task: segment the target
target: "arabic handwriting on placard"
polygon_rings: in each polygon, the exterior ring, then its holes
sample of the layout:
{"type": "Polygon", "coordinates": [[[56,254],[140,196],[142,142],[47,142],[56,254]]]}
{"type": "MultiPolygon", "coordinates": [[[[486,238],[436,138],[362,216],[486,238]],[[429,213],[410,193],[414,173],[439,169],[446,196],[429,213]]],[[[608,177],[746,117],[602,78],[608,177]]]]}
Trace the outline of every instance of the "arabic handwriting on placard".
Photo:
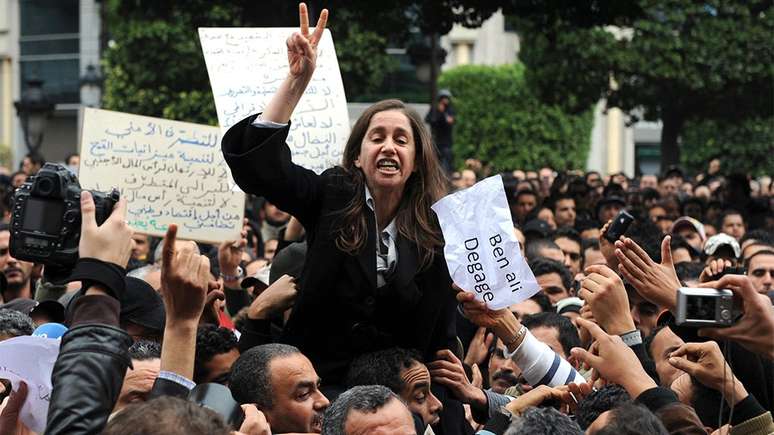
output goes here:
{"type": "Polygon", "coordinates": [[[220,135],[218,128],[91,109],[86,110],[84,117],[80,179],[83,188],[103,191],[115,186],[128,202],[127,212],[130,224],[136,231],[163,236],[170,223],[177,223],[181,229],[181,237],[192,238],[211,242],[229,240],[236,237],[241,229],[244,203],[244,194],[231,188],[233,184],[228,168],[219,149],[220,135]]]}
{"type": "MultiPolygon", "coordinates": [[[[206,62],[217,110],[219,123],[223,132],[247,117],[261,112],[288,74],[286,47],[285,40],[295,29],[277,28],[201,28],[199,32],[202,49],[206,62]]],[[[287,142],[291,149],[294,162],[319,173],[333,164],[338,163],[349,131],[349,120],[343,85],[330,32],[326,30],[318,47],[317,68],[293,115],[287,142]]]]}

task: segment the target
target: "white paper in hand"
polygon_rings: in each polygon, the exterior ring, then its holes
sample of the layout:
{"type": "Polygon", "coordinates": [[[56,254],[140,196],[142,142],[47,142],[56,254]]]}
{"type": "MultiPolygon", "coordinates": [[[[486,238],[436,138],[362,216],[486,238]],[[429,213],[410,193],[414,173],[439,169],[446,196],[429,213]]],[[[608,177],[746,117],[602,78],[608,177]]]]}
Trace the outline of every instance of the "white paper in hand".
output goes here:
{"type": "Polygon", "coordinates": [[[24,381],[28,388],[28,395],[21,409],[20,416],[21,421],[31,430],[41,434],[45,431],[52,384],[51,379],[53,367],[59,352],[60,340],[31,336],[20,336],[0,342],[0,378],[10,380],[14,391],[18,390],[20,381],[24,381]]]}
{"type": "Polygon", "coordinates": [[[445,241],[444,253],[448,268],[455,284],[462,289],[473,293],[491,309],[497,310],[525,300],[541,290],[533,274],[522,256],[514,233],[512,221],[501,177],[497,175],[486,179],[467,189],[448,195],[432,206],[438,217],[445,241]]]}

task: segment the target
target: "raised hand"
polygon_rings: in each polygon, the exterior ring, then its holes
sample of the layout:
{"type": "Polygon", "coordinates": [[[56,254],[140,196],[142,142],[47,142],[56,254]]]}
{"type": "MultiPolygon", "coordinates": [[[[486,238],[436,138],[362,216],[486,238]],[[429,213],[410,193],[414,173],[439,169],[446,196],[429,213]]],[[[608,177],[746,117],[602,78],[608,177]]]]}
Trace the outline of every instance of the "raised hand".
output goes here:
{"type": "Polygon", "coordinates": [[[713,341],[708,341],[701,343],[686,343],[669,355],[668,362],[674,367],[687,373],[695,378],[704,385],[724,394],[730,406],[734,406],[748,395],[742,384],[735,377],[730,367],[726,362],[717,343],[713,341]]]}
{"type": "MultiPolygon", "coordinates": [[[[218,261],[221,274],[227,276],[237,276],[238,268],[241,261],[244,250],[247,245],[247,228],[243,227],[239,240],[223,242],[218,248],[218,261]]],[[[238,288],[240,279],[224,281],[224,285],[229,288],[238,288]]]]}
{"type": "Polygon", "coordinates": [[[192,322],[196,324],[202,312],[210,285],[210,266],[209,259],[205,256],[198,254],[195,242],[176,242],[177,226],[173,224],[168,229],[163,245],[161,275],[162,291],[168,324],[178,322],[192,322]]]}
{"type": "Polygon", "coordinates": [[[317,46],[322,36],[327,23],[328,15],[327,9],[323,9],[318,20],[317,25],[313,33],[309,33],[309,16],[307,7],[305,3],[299,3],[299,9],[300,31],[292,34],[286,41],[288,53],[288,60],[291,76],[310,80],[316,66],[317,50],[317,46]]]}
{"type": "Polygon", "coordinates": [[[587,277],[582,281],[579,296],[586,301],[592,311],[593,317],[609,334],[618,335],[633,331],[635,327],[631,314],[628,299],[624,285],[619,276],[609,267],[602,265],[594,265],[586,268],[587,277]]]}
{"type": "Polygon", "coordinates": [[[478,407],[485,407],[487,403],[487,399],[485,393],[479,388],[473,385],[467,377],[461,361],[449,350],[441,350],[436,353],[437,359],[427,364],[427,367],[433,382],[446,386],[458,400],[464,403],[474,405],[478,407]]]}
{"type": "Polygon", "coordinates": [[[710,281],[717,275],[723,271],[724,269],[732,267],[732,263],[726,259],[719,258],[719,259],[712,259],[702,271],[699,277],[699,282],[705,283],[710,281]]]}
{"type": "Polygon", "coordinates": [[[258,410],[256,406],[252,404],[241,405],[245,418],[238,432],[232,432],[232,434],[241,435],[271,435],[271,429],[269,423],[268,423],[264,414],[258,410]]]}
{"type": "Polygon", "coordinates": [[[258,295],[248,308],[247,316],[251,319],[267,319],[274,314],[281,313],[293,306],[297,295],[297,286],[294,278],[288,275],[283,275],[267,288],[258,295]]]}
{"type": "Polygon", "coordinates": [[[635,398],[644,391],[656,386],[655,382],[646,374],[634,352],[627,346],[619,336],[606,334],[598,325],[581,318],[576,319],[579,326],[587,329],[595,340],[589,351],[579,348],[574,348],[571,352],[573,357],[594,369],[594,379],[600,376],[609,382],[619,384],[625,388],[631,397],[635,398]]]}
{"type": "Polygon", "coordinates": [[[757,293],[750,280],[747,276],[739,275],[726,275],[717,281],[706,285],[718,289],[729,289],[742,300],[743,314],[736,324],[726,328],[703,328],[698,331],[699,335],[719,339],[726,339],[735,341],[750,351],[763,356],[770,360],[774,360],[774,312],[770,299],[765,295],[757,293]]]}
{"type": "Polygon", "coordinates": [[[660,307],[674,311],[676,304],[676,298],[677,290],[681,285],[675,270],[672,258],[670,244],[671,236],[666,236],[662,241],[661,249],[662,259],[660,264],[653,261],[647,253],[635,242],[629,238],[615,242],[616,249],[615,253],[620,263],[618,267],[623,276],[627,279],[644,298],[660,307]]]}
{"type": "Polygon", "coordinates": [[[91,193],[85,190],[81,194],[81,211],[82,215],[81,230],[81,235],[79,243],[79,258],[94,258],[108,263],[112,263],[125,268],[131,256],[132,238],[134,232],[125,220],[127,204],[125,199],[121,198],[115,206],[107,220],[101,225],[97,227],[96,218],[96,209],[91,193]]]}
{"type": "Polygon", "coordinates": [[[464,362],[471,367],[477,364],[482,364],[486,359],[495,337],[493,333],[488,333],[484,327],[480,327],[472,339],[468,347],[464,362]]]}
{"type": "Polygon", "coordinates": [[[600,250],[606,260],[608,266],[614,269],[618,266],[618,260],[615,254],[615,248],[614,244],[609,241],[605,236],[608,229],[612,223],[612,219],[607,221],[601,229],[599,237],[600,250]]]}

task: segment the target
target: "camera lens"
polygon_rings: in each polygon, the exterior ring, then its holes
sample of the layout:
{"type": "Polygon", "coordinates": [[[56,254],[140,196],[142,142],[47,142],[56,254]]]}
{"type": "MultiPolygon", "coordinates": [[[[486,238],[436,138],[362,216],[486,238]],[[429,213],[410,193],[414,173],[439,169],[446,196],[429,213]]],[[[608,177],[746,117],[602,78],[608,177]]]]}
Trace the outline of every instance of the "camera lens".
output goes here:
{"type": "Polygon", "coordinates": [[[55,188],[54,183],[50,178],[41,178],[37,180],[37,184],[36,186],[37,190],[40,195],[47,196],[52,194],[55,188]]]}

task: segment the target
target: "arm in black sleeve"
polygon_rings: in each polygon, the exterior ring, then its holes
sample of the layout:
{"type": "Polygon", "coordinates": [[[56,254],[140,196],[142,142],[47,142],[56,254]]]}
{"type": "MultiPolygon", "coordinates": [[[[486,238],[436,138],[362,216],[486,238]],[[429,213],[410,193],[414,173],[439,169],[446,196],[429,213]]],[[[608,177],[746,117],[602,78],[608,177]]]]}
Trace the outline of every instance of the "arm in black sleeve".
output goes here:
{"type": "Polygon", "coordinates": [[[281,128],[259,127],[252,125],[258,115],[253,115],[230,127],[222,139],[222,149],[224,157],[236,182],[243,191],[264,197],[284,211],[296,217],[305,228],[313,228],[322,204],[322,182],[316,173],[293,163],[290,149],[286,142],[290,124],[281,128]]]}
{"type": "Polygon", "coordinates": [[[46,434],[87,434],[100,433],[105,425],[118,397],[127,368],[131,362],[127,351],[133,341],[126,332],[118,328],[120,304],[115,298],[105,295],[86,295],[73,302],[71,329],[63,336],[59,355],[53,369],[52,378],[53,387],[47,420],[46,434]]]}
{"type": "Polygon", "coordinates": [[[235,289],[224,287],[224,292],[226,303],[226,308],[229,315],[233,317],[237,315],[237,313],[245,307],[250,305],[251,301],[250,296],[245,289],[235,289]]]}
{"type": "Polygon", "coordinates": [[[253,319],[247,318],[245,322],[245,326],[241,332],[242,333],[238,344],[240,354],[244,354],[248,350],[254,347],[264,344],[272,343],[275,341],[272,335],[272,330],[271,321],[266,319],[253,319]]]}

